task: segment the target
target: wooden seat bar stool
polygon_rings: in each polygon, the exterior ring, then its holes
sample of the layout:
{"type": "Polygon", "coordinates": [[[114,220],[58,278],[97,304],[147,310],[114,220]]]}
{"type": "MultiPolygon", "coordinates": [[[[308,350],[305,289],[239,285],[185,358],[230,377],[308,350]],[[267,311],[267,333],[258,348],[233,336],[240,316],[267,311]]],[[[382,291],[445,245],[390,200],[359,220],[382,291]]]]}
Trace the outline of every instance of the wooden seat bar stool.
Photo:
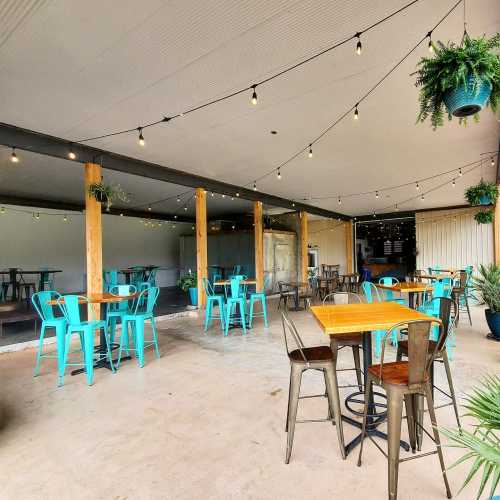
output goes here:
{"type": "Polygon", "coordinates": [[[336,350],[334,353],[328,346],[305,347],[294,324],[286,312],[282,312],[282,322],[285,345],[291,368],[287,417],[286,422],[287,442],[285,464],[289,463],[292,450],[295,426],[296,423],[331,421],[336,427],[340,451],[342,458],[346,458],[340,402],[335,367],[336,350]],[[315,420],[296,420],[299,399],[326,396],[328,403],[328,418],[315,420]],[[302,375],[305,371],[312,370],[323,371],[326,388],[326,394],[304,396],[300,396],[300,388],[302,375]],[[289,350],[289,337],[295,349],[289,350]]]}
{"type": "MultiPolygon", "coordinates": [[[[369,366],[365,392],[365,409],[363,423],[363,436],[366,436],[366,422],[370,395],[373,383],[382,386],[386,391],[388,403],[388,454],[369,436],[374,443],[388,460],[388,478],[389,500],[397,500],[398,474],[399,464],[405,461],[426,456],[437,453],[439,458],[447,496],[451,499],[451,492],[447,478],[433,403],[429,372],[429,367],[435,355],[429,356],[429,337],[432,321],[417,320],[394,325],[386,334],[383,342],[380,364],[369,366]],[[433,437],[423,428],[436,445],[437,450],[399,459],[403,401],[405,402],[408,428],[412,453],[416,452],[416,427],[421,425],[416,414],[415,407],[416,398],[423,394],[427,400],[430,418],[433,430],[433,437]],[[406,326],[408,327],[408,361],[400,361],[384,363],[385,346],[387,338],[391,338],[391,333],[406,326]]],[[[358,465],[361,466],[364,438],[361,442],[358,465]]]]}

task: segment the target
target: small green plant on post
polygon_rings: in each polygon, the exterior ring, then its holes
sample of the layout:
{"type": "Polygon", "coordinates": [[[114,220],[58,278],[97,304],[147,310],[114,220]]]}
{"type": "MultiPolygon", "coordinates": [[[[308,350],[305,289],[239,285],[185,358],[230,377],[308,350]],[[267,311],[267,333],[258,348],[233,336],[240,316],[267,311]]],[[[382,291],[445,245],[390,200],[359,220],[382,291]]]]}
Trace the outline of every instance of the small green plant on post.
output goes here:
{"type": "Polygon", "coordinates": [[[481,210],[475,214],[474,218],[478,224],[489,224],[493,222],[494,218],[494,212],[491,208],[490,210],[481,210]]]}
{"type": "Polygon", "coordinates": [[[454,467],[468,460],[473,460],[472,466],[460,490],[466,487],[478,471],[482,469],[482,475],[476,499],[480,499],[490,479],[491,483],[488,499],[492,499],[500,480],[500,376],[487,376],[467,398],[464,406],[467,411],[466,416],[472,417],[476,420],[474,432],[445,429],[439,430],[452,441],[449,446],[465,449],[466,453],[450,467],[454,467]]]}
{"type": "Polygon", "coordinates": [[[185,293],[186,292],[191,288],[196,288],[197,286],[197,275],[192,273],[187,274],[180,277],[177,283],[178,287],[182,289],[185,293]]]}
{"type": "Polygon", "coordinates": [[[113,186],[105,184],[101,181],[100,183],[91,184],[89,187],[89,194],[95,198],[99,203],[106,205],[106,211],[109,212],[112,205],[117,199],[127,204],[129,200],[127,193],[118,185],[113,186]]]}
{"type": "Polygon", "coordinates": [[[421,59],[417,66],[417,71],[413,74],[417,75],[416,86],[420,88],[420,110],[417,122],[424,122],[428,117],[434,130],[444,124],[445,111],[450,121],[453,116],[459,117],[459,122],[465,124],[467,116],[473,115],[475,120],[479,118],[478,113],[482,108],[489,105],[492,111],[496,112],[500,96],[500,60],[495,52],[500,46],[500,34],[496,33],[492,38],[483,37],[474,39],[465,34],[461,44],[457,45],[451,42],[446,45],[441,42],[434,43],[430,42],[434,53],[434,57],[426,57],[421,59]]]}
{"type": "Polygon", "coordinates": [[[473,206],[495,204],[498,197],[498,189],[497,185],[493,182],[485,182],[482,178],[477,185],[471,186],[465,191],[465,197],[469,204],[473,206]]]}

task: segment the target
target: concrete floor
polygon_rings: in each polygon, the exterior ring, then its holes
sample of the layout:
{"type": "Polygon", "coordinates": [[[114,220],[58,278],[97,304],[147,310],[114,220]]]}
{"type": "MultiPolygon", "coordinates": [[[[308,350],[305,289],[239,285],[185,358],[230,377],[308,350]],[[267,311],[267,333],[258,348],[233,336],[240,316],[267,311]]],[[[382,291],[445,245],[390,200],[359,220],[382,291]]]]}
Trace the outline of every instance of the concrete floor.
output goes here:
{"type": "MultiPolygon", "coordinates": [[[[41,376],[33,380],[34,350],[0,355],[0,499],[5,500],[55,499],[90,500],[213,499],[387,499],[387,466],[384,458],[370,441],[366,442],[362,468],[356,467],[357,449],[342,462],[339,453],[335,430],[328,422],[297,425],[291,464],[284,464],[286,406],[289,368],[282,341],[281,326],[275,303],[271,303],[272,317],[269,329],[264,329],[260,323],[245,337],[236,329],[225,339],[215,326],[204,335],[199,318],[185,318],[159,323],[162,358],[158,360],[148,351],[146,366],[141,370],[133,360],[123,364],[115,375],[105,370],[97,370],[94,386],[88,387],[83,376],[67,377],[65,387],[56,388],[55,362],[46,361],[41,376]]],[[[456,388],[460,394],[469,389],[486,373],[499,372],[500,345],[484,339],[487,331],[482,308],[473,309],[473,328],[462,322],[458,331],[456,354],[452,366],[456,388]]],[[[411,500],[446,499],[436,455],[400,465],[399,498],[411,500]]],[[[309,312],[290,313],[307,343],[328,343],[309,312]]],[[[300,414],[305,417],[324,418],[326,410],[324,399],[301,401],[300,414]]],[[[322,376],[311,372],[303,379],[303,393],[323,392],[322,376]]],[[[450,484],[455,495],[461,485],[467,467],[460,467],[449,472],[450,484]]],[[[454,426],[451,406],[438,410],[438,424],[454,426]]],[[[446,448],[445,458],[448,465],[462,453],[458,450],[446,448]]],[[[346,351],[340,354],[340,365],[346,367],[352,363],[352,356],[346,351]]],[[[345,439],[350,440],[358,431],[344,423],[345,439]]],[[[339,377],[341,384],[352,381],[352,372],[343,372],[339,377]]],[[[473,486],[459,496],[464,499],[475,498],[473,486]]],[[[439,367],[436,374],[439,384],[443,384],[443,369],[439,367]]],[[[431,450],[431,441],[425,437],[424,451],[431,450]]]]}

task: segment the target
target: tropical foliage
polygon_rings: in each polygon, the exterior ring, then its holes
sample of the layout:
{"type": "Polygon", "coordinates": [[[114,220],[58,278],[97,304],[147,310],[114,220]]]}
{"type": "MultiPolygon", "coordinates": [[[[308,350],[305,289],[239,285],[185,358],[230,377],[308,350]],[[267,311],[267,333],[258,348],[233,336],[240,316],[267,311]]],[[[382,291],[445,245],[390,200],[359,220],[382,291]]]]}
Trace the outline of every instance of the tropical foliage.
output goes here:
{"type": "Polygon", "coordinates": [[[441,429],[441,432],[452,441],[451,447],[462,448],[468,452],[452,465],[452,468],[468,460],[473,460],[472,466],[460,491],[468,484],[478,471],[482,470],[482,475],[476,498],[480,499],[490,479],[491,479],[488,499],[492,499],[500,480],[500,376],[489,376],[484,379],[471,395],[466,398],[466,402],[464,406],[467,411],[466,416],[471,416],[476,420],[475,429],[472,433],[465,430],[460,430],[441,429]]]}
{"type": "MultiPolygon", "coordinates": [[[[469,77],[474,76],[474,83],[473,90],[476,91],[482,82],[490,82],[492,89],[488,102],[493,112],[496,112],[500,97],[500,61],[494,51],[500,47],[500,33],[490,38],[483,37],[475,39],[465,36],[462,45],[457,45],[451,42],[446,45],[441,42],[432,45],[435,57],[425,57],[418,63],[416,86],[420,88],[420,111],[416,122],[423,122],[429,117],[434,129],[443,125],[446,110],[443,98],[446,93],[461,86],[467,86],[469,77]]],[[[452,116],[448,112],[448,119],[452,120],[452,116]]],[[[478,119],[477,113],[473,118],[478,119]]],[[[464,123],[464,118],[459,121],[464,123]]]]}
{"type": "Polygon", "coordinates": [[[479,276],[473,278],[473,288],[479,292],[484,302],[493,313],[500,312],[500,267],[495,264],[488,265],[479,265],[479,276]]]}
{"type": "Polygon", "coordinates": [[[474,218],[478,224],[489,224],[493,222],[494,216],[494,212],[491,208],[490,210],[482,210],[476,213],[474,217],[474,218]]]}
{"type": "Polygon", "coordinates": [[[474,205],[472,206],[480,205],[483,197],[489,198],[490,202],[494,204],[498,197],[498,189],[495,183],[491,182],[486,182],[482,179],[478,184],[474,186],[470,186],[465,192],[465,196],[469,204],[474,205]]]}
{"type": "Polygon", "coordinates": [[[102,182],[98,183],[94,183],[89,186],[89,194],[94,197],[97,201],[106,205],[106,211],[110,212],[109,211],[114,201],[118,199],[126,203],[129,201],[127,193],[118,185],[113,186],[105,184],[102,182]]]}
{"type": "Polygon", "coordinates": [[[192,273],[188,273],[187,275],[181,276],[177,283],[177,284],[182,290],[186,292],[191,288],[196,288],[197,286],[197,275],[192,273]]]}

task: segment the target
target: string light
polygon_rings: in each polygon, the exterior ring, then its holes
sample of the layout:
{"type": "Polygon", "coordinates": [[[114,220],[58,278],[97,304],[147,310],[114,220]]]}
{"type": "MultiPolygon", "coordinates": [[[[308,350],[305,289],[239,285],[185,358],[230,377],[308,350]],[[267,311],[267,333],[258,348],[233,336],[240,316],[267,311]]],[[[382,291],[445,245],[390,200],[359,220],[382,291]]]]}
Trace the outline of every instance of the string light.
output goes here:
{"type": "Polygon", "coordinates": [[[187,211],[188,209],[187,205],[184,206],[184,211],[187,211]]]}
{"type": "Polygon", "coordinates": [[[214,192],[211,192],[211,197],[214,197],[214,192]]]}
{"type": "Polygon", "coordinates": [[[35,220],[39,220],[40,218],[40,214],[38,213],[33,213],[33,216],[35,220]]]}
{"type": "Polygon", "coordinates": [[[67,215],[64,215],[63,220],[63,222],[68,222],[68,218],[67,215]]]}
{"type": "Polygon", "coordinates": [[[415,188],[416,186],[416,190],[419,191],[420,189],[419,183],[417,181],[415,188]]]}
{"type": "Polygon", "coordinates": [[[278,168],[277,171],[277,179],[280,180],[281,180],[282,177],[281,176],[280,168],[278,168]]]}
{"type": "Polygon", "coordinates": [[[68,154],[69,159],[74,160],[76,159],[76,154],[73,149],[74,148],[70,147],[68,154]]]}
{"type": "Polygon", "coordinates": [[[231,197],[231,201],[234,201],[234,197],[231,197]]]}
{"type": "MultiPolygon", "coordinates": [[[[180,200],[180,196],[177,196],[176,200],[178,204],[179,202],[180,204],[181,198],[180,200]]],[[[213,192],[212,195],[213,197],[213,192]]]]}
{"type": "Polygon", "coordinates": [[[338,205],[341,205],[342,203],[340,196],[338,199],[338,205]]]}
{"type": "Polygon", "coordinates": [[[5,214],[5,207],[2,206],[0,209],[0,214],[5,214]]]}
{"type": "Polygon", "coordinates": [[[355,34],[355,36],[357,39],[358,40],[356,46],[356,51],[357,55],[361,55],[362,51],[362,44],[360,39],[361,33],[359,32],[355,34]]]}
{"type": "Polygon", "coordinates": [[[380,198],[379,197],[379,193],[377,190],[375,194],[376,199],[380,198]]]}
{"type": "Polygon", "coordinates": [[[236,197],[239,197],[240,195],[240,193],[238,192],[236,192],[236,197]]]}
{"type": "Polygon", "coordinates": [[[398,211],[399,211],[399,208],[397,204],[395,206],[395,210],[398,211]]]}
{"type": "Polygon", "coordinates": [[[251,103],[255,106],[257,105],[258,101],[258,99],[256,91],[257,85],[255,84],[250,87],[254,90],[253,91],[251,99],[251,103]]]}
{"type": "Polygon", "coordinates": [[[355,106],[354,116],[354,120],[358,120],[359,119],[359,115],[358,106],[359,103],[358,102],[355,106]]]}
{"type": "Polygon", "coordinates": [[[140,146],[144,147],[146,143],[142,132],[142,127],[140,127],[137,129],[139,133],[138,142],[140,146]]]}
{"type": "Polygon", "coordinates": [[[453,179],[452,182],[452,187],[454,188],[456,185],[455,179],[453,179]]]}
{"type": "Polygon", "coordinates": [[[495,161],[493,155],[490,160],[491,166],[494,166],[495,165],[495,161]]]}
{"type": "Polygon", "coordinates": [[[257,186],[256,181],[254,181],[253,186],[253,190],[256,191],[257,191],[257,186]]]}
{"type": "Polygon", "coordinates": [[[123,217],[125,215],[122,213],[120,213],[120,217],[123,217]]]}
{"type": "Polygon", "coordinates": [[[224,198],[225,198],[225,194],[222,194],[221,197],[224,198]]]}
{"type": "Polygon", "coordinates": [[[311,158],[313,158],[312,144],[310,144],[309,147],[308,157],[311,158]]]}
{"type": "Polygon", "coordinates": [[[151,205],[150,204],[147,208],[148,211],[151,211],[152,209],[151,205]]]}
{"type": "Polygon", "coordinates": [[[461,178],[463,175],[462,169],[460,167],[459,172],[460,173],[458,173],[461,178]]]}
{"type": "Polygon", "coordinates": [[[434,53],[434,49],[432,41],[432,31],[429,31],[427,35],[428,39],[429,39],[428,44],[428,49],[430,53],[434,53]]]}
{"type": "Polygon", "coordinates": [[[174,215],[174,219],[177,219],[179,217],[176,215],[174,215]]]}
{"type": "Polygon", "coordinates": [[[424,193],[422,193],[421,197],[421,201],[424,201],[425,199],[424,193]]]}
{"type": "Polygon", "coordinates": [[[11,158],[11,162],[16,163],[20,162],[19,161],[19,159],[16,153],[16,148],[14,147],[12,147],[11,158]]]}

